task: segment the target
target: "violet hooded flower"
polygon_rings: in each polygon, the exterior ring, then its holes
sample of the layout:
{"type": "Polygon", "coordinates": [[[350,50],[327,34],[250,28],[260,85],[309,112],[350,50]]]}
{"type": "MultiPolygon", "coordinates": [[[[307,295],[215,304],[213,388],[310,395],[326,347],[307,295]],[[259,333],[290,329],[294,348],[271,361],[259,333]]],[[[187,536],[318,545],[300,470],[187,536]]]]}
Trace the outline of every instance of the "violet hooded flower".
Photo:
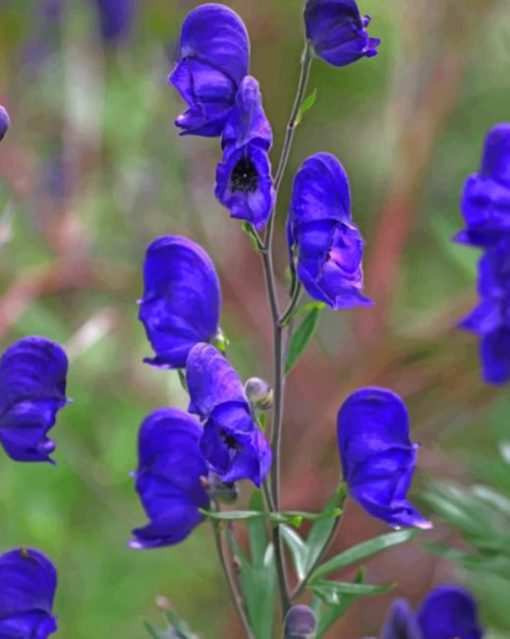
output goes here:
{"type": "Polygon", "coordinates": [[[221,292],[219,280],[214,265],[209,256],[202,247],[187,238],[176,236],[168,236],[155,239],[147,249],[144,266],[144,294],[140,303],[139,318],[144,325],[147,336],[156,354],[155,357],[144,359],[147,363],[164,368],[183,368],[190,350],[196,343],[210,341],[217,335],[221,302],[221,292]]]}
{"type": "Polygon", "coordinates": [[[200,444],[200,448],[212,471],[218,475],[223,482],[230,483],[244,479],[250,479],[258,488],[269,471],[271,463],[271,449],[264,435],[255,425],[249,403],[245,397],[241,380],[226,358],[213,346],[206,344],[198,344],[191,349],[186,366],[186,378],[190,396],[189,411],[198,415],[204,422],[204,429],[200,444]]]}
{"type": "Polygon", "coordinates": [[[252,76],[246,76],[240,86],[236,96],[235,103],[228,116],[222,136],[223,157],[217,168],[215,193],[220,202],[229,209],[233,218],[245,220],[254,226],[259,231],[263,229],[273,210],[275,195],[268,152],[272,144],[272,129],[263,109],[261,95],[258,82],[252,76]]]}
{"type": "Polygon", "coordinates": [[[348,486],[351,496],[371,515],[393,527],[410,526],[426,529],[433,525],[421,516],[406,498],[415,469],[417,446],[411,442],[409,435],[410,426],[408,413],[404,403],[397,395],[386,389],[374,388],[364,388],[355,392],[348,397],[339,410],[337,424],[337,434],[344,479],[348,486]]]}
{"type": "Polygon", "coordinates": [[[136,488],[150,522],[146,526],[132,530],[134,536],[130,543],[131,548],[142,549],[172,545],[183,541],[203,519],[199,509],[207,509],[209,505],[209,498],[203,486],[203,478],[207,478],[209,470],[199,448],[202,429],[197,419],[185,412],[174,408],[163,408],[153,412],[145,419],[140,428],[138,444],[138,467],[136,473],[136,488]]]}
{"type": "Polygon", "coordinates": [[[421,632],[421,639],[483,639],[483,630],[479,622],[476,602],[468,591],[461,587],[445,585],[434,589],[423,601],[417,613],[417,619],[421,632]]]}
{"type": "Polygon", "coordinates": [[[0,555],[0,639],[45,639],[57,630],[57,624],[52,612],[53,604],[57,583],[57,576],[55,568],[51,561],[40,552],[33,549],[18,548],[0,555]]]}
{"type": "Polygon", "coordinates": [[[338,160],[331,154],[319,153],[308,158],[300,168],[294,180],[291,203],[287,223],[287,230],[291,259],[296,258],[297,275],[310,296],[329,305],[336,310],[370,305],[371,301],[362,294],[363,280],[362,262],[363,252],[363,241],[357,228],[352,222],[350,207],[350,192],[347,174],[338,160]]]}
{"type": "Polygon", "coordinates": [[[182,129],[181,134],[191,134],[212,137],[221,135],[238,89],[249,68],[250,43],[246,28],[240,17],[234,11],[221,4],[210,3],[199,6],[191,11],[185,19],[181,31],[178,62],[168,79],[174,85],[188,106],[187,110],[177,118],[176,125],[182,129]]]}
{"type": "Polygon", "coordinates": [[[10,118],[8,113],[4,106],[0,105],[0,141],[3,139],[10,125],[10,118]]]}
{"type": "Polygon", "coordinates": [[[369,36],[366,30],[370,22],[370,16],[362,17],[355,0],[307,0],[304,15],[307,38],[311,41],[316,55],[331,65],[339,67],[346,66],[364,57],[374,57],[381,40],[369,36]]]}
{"type": "Polygon", "coordinates": [[[469,245],[485,247],[493,245],[498,242],[501,237],[510,233],[510,123],[500,123],[491,128],[486,136],[484,152],[479,172],[472,175],[466,181],[462,197],[461,208],[467,227],[456,236],[456,241],[469,245]]]}
{"type": "Polygon", "coordinates": [[[0,359],[0,442],[8,455],[14,460],[30,462],[52,461],[49,455],[55,450],[55,443],[48,438],[48,432],[55,423],[57,412],[66,405],[66,378],[68,365],[67,356],[60,345],[50,340],[40,337],[29,337],[20,340],[9,346],[0,359]]]}
{"type": "Polygon", "coordinates": [[[423,639],[414,613],[405,599],[396,599],[391,606],[381,633],[381,639],[423,639]]]}
{"type": "Polygon", "coordinates": [[[101,34],[103,39],[107,43],[113,43],[118,42],[126,37],[130,32],[133,20],[135,8],[135,0],[94,0],[97,10],[101,34]]]}

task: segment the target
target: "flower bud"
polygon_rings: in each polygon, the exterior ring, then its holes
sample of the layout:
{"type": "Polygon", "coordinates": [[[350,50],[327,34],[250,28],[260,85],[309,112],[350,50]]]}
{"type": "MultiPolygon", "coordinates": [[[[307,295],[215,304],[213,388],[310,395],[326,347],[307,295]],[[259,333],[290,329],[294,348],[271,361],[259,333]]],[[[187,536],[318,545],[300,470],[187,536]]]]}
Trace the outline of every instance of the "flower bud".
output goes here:
{"type": "Polygon", "coordinates": [[[0,104],[0,141],[3,139],[10,125],[10,118],[8,113],[6,109],[0,104]]]}
{"type": "Polygon", "coordinates": [[[307,605],[295,605],[290,608],[285,618],[284,625],[284,639],[313,639],[315,636],[317,622],[315,614],[307,605]]]}
{"type": "Polygon", "coordinates": [[[265,380],[255,377],[254,377],[247,380],[244,387],[245,392],[248,399],[253,406],[262,410],[268,410],[273,405],[273,391],[270,385],[265,380]]]}

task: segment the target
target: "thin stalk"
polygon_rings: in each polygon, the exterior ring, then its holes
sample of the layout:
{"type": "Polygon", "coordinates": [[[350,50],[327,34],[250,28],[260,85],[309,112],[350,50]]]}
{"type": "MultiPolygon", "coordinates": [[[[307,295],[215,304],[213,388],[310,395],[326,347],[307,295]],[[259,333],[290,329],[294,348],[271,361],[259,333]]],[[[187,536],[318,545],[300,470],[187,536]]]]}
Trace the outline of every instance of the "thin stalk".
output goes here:
{"type": "Polygon", "coordinates": [[[225,577],[229,587],[232,599],[247,635],[248,639],[255,639],[251,629],[247,615],[245,610],[243,598],[231,567],[223,541],[223,536],[220,529],[220,524],[216,522],[212,522],[213,529],[217,552],[225,577]]]}
{"type": "Polygon", "coordinates": [[[302,291],[302,287],[301,283],[297,283],[294,287],[291,299],[288,306],[279,320],[279,323],[282,327],[287,328],[287,322],[299,302],[301,295],[302,291]]]}

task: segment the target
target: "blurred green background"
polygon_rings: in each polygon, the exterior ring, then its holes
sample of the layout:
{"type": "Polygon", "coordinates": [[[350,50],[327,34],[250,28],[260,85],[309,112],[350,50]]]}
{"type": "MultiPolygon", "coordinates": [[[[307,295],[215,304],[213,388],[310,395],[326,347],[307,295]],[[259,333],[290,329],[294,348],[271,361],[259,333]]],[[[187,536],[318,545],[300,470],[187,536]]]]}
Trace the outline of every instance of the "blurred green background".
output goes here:
{"type": "MultiPolygon", "coordinates": [[[[156,597],[163,594],[203,638],[240,637],[206,525],[180,547],[139,553],[126,548],[131,528],[145,520],[128,472],[134,468],[137,427],[147,412],[166,404],[186,406],[176,373],[153,370],[141,361],[151,351],[136,317],[144,249],[155,236],[170,233],[188,235],[206,246],[221,274],[224,296],[222,325],[232,341],[230,355],[243,375],[270,376],[271,336],[261,268],[238,224],[214,201],[213,180],[220,147],[217,140],[179,138],[172,122],[183,106],[166,81],[183,17],[197,2],[182,0],[139,0],[130,35],[115,44],[100,39],[94,0],[63,0],[60,18],[55,11],[56,0],[0,0],[0,100],[11,113],[12,126],[0,147],[0,334],[2,348],[25,334],[41,334],[65,343],[71,360],[69,394],[75,401],[61,413],[55,430],[57,467],[16,463],[0,455],[0,551],[22,543],[45,550],[59,567],[60,583],[56,603],[61,639],[143,639],[142,615],[157,623],[156,597]]],[[[283,507],[318,510],[336,484],[339,472],[333,425],[338,406],[349,391],[361,385],[387,385],[403,395],[410,406],[415,440],[422,442],[415,500],[432,477],[471,485],[494,461],[510,427],[510,400],[506,389],[489,389],[480,381],[476,340],[451,328],[474,303],[477,252],[450,243],[449,238],[462,225],[457,203],[464,178],[477,168],[485,131],[496,122],[510,119],[510,7],[507,0],[362,0],[361,10],[374,16],[370,33],[383,39],[379,56],[339,70],[316,61],[309,89],[317,88],[317,100],[298,131],[278,210],[276,260],[282,282],[286,256],[283,227],[293,172],[307,155],[322,150],[337,154],[351,178],[354,216],[367,241],[365,268],[367,293],[377,301],[374,309],[323,315],[318,337],[288,381],[283,507]]],[[[296,85],[302,39],[300,0],[240,0],[227,3],[244,18],[252,38],[252,74],[259,79],[275,134],[276,159],[296,85]]],[[[369,580],[398,581],[399,591],[416,603],[434,584],[466,578],[453,563],[425,552],[421,541],[385,554],[368,565],[369,580]]],[[[495,581],[489,571],[470,581],[480,598],[485,623],[497,638],[510,637],[510,576],[495,581]]],[[[390,598],[384,597],[357,603],[329,636],[348,639],[377,633],[390,598]]],[[[336,549],[385,530],[350,503],[336,549]]],[[[441,514],[429,540],[463,547],[441,514]]],[[[496,489],[509,488],[509,461],[492,479],[496,489]]],[[[434,503],[423,498],[425,512],[434,503]]]]}

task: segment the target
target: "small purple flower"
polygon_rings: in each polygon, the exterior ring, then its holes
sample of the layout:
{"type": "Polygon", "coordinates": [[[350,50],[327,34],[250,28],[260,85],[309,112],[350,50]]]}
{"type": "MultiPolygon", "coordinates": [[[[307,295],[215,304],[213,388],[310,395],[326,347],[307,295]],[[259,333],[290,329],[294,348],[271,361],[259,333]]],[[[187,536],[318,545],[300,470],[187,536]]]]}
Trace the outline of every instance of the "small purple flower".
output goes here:
{"type": "Polygon", "coordinates": [[[306,605],[298,604],[291,607],[286,614],[284,622],[284,639],[314,639],[317,627],[317,619],[316,615],[312,609],[306,605]]]}
{"type": "Polygon", "coordinates": [[[365,388],[352,393],[339,410],[337,424],[337,433],[344,478],[349,488],[351,496],[371,515],[393,527],[412,526],[425,529],[430,528],[432,524],[421,516],[406,498],[415,468],[417,446],[411,442],[409,435],[409,417],[404,403],[397,395],[388,390],[377,388],[365,388]]]}
{"type": "Polygon", "coordinates": [[[155,239],[147,249],[144,266],[144,295],[140,303],[139,318],[144,325],[147,336],[156,354],[156,357],[144,359],[147,363],[164,368],[183,368],[190,350],[196,343],[210,341],[217,335],[221,302],[221,292],[219,280],[213,263],[204,249],[194,242],[186,238],[177,236],[168,236],[155,239]]]}
{"type": "Polygon", "coordinates": [[[184,540],[201,521],[203,517],[198,509],[207,509],[209,505],[209,498],[203,486],[202,479],[208,477],[208,467],[200,451],[199,444],[202,433],[202,429],[197,419],[182,410],[171,408],[163,408],[153,412],[143,422],[140,428],[138,444],[138,468],[135,474],[136,480],[136,488],[150,522],[145,527],[132,530],[134,537],[130,542],[130,546],[135,549],[152,548],[176,544],[184,540]]]}
{"type": "Polygon", "coordinates": [[[48,432],[55,423],[57,412],[66,405],[66,379],[68,364],[66,354],[59,344],[41,337],[29,337],[20,340],[9,346],[0,359],[0,441],[9,457],[15,460],[28,462],[51,461],[50,454],[55,450],[55,444],[47,436],[48,432]]]}
{"type": "Polygon", "coordinates": [[[330,154],[320,153],[306,159],[295,177],[289,214],[287,222],[287,231],[291,258],[297,257],[296,271],[309,296],[324,302],[336,310],[369,305],[371,301],[362,294],[363,280],[362,262],[363,252],[363,241],[357,228],[351,221],[349,184],[347,174],[338,160],[330,154]]]}
{"type": "Polygon", "coordinates": [[[366,30],[370,22],[370,16],[362,17],[355,0],[307,0],[304,14],[307,38],[311,41],[316,55],[331,65],[339,67],[348,65],[363,57],[374,57],[381,40],[377,38],[370,38],[366,30]]]}
{"type": "Polygon", "coordinates": [[[271,449],[263,433],[256,427],[251,414],[250,405],[245,396],[241,379],[225,357],[213,346],[206,344],[198,344],[190,350],[186,366],[186,376],[190,397],[189,411],[198,414],[204,422],[204,430],[200,444],[201,450],[211,468],[224,482],[229,483],[243,479],[249,479],[259,487],[271,466],[271,449]]]}
{"type": "Polygon", "coordinates": [[[7,552],[0,556],[0,638],[5,639],[45,639],[57,630],[57,624],[52,612],[54,597],[57,584],[57,576],[55,567],[48,558],[38,551],[33,549],[18,548],[7,552]]]}
{"type": "Polygon", "coordinates": [[[3,139],[10,125],[10,118],[8,113],[4,106],[0,105],[0,141],[3,139]]]}
{"type": "Polygon", "coordinates": [[[229,209],[233,218],[242,219],[252,224],[258,230],[262,230],[271,214],[274,206],[275,195],[268,152],[272,143],[272,130],[263,109],[261,96],[258,82],[252,76],[246,76],[241,84],[236,97],[235,103],[228,116],[222,136],[223,157],[217,169],[215,193],[220,202],[229,209]]]}
{"type": "Polygon", "coordinates": [[[407,601],[403,599],[396,599],[391,606],[381,633],[381,639],[423,639],[414,614],[407,601]]]}
{"type": "Polygon", "coordinates": [[[422,639],[481,639],[484,634],[479,622],[476,603],[470,593],[458,586],[442,586],[435,589],[426,597],[417,613],[418,624],[421,630],[422,639]]]}
{"type": "Polygon", "coordinates": [[[211,3],[199,6],[188,14],[182,26],[179,49],[179,61],[169,77],[170,83],[174,85],[188,106],[187,110],[176,119],[176,125],[182,129],[181,134],[191,134],[212,137],[221,135],[229,112],[234,103],[237,91],[243,79],[248,73],[250,49],[249,37],[245,25],[236,13],[224,5],[211,3]]]}
{"type": "Polygon", "coordinates": [[[110,43],[118,42],[124,38],[129,34],[132,24],[134,13],[134,0],[94,0],[97,8],[101,34],[105,42],[110,43]]]}
{"type": "Polygon", "coordinates": [[[503,123],[494,126],[487,134],[481,166],[479,172],[470,176],[466,181],[462,197],[461,208],[467,227],[456,236],[456,241],[469,245],[485,247],[490,246],[499,241],[502,236],[510,233],[510,123],[503,123]]]}

